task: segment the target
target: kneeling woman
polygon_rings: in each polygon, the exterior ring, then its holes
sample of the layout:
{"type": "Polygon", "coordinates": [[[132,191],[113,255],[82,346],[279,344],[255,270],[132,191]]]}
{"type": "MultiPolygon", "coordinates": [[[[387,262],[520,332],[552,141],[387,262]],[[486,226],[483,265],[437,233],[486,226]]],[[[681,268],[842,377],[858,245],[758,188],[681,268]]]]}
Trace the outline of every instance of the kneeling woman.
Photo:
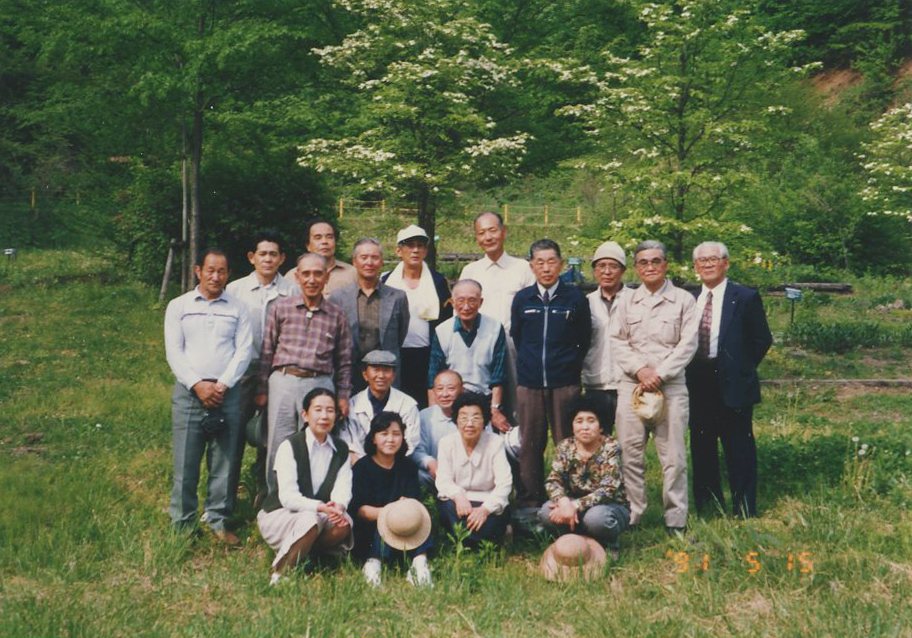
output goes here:
{"type": "Polygon", "coordinates": [[[352,521],[346,511],[352,495],[352,472],[348,459],[348,448],[344,442],[331,434],[336,421],[337,407],[334,394],[325,388],[315,388],[304,397],[302,415],[306,428],[279,444],[274,463],[278,493],[270,493],[257,517],[260,534],[276,552],[270,584],[278,583],[285,569],[293,567],[312,550],[329,553],[340,553],[350,550],[353,544],[352,521]]]}
{"type": "Polygon", "coordinates": [[[454,401],[451,410],[458,431],[446,436],[439,442],[436,486],[438,493],[438,508],[442,522],[450,533],[458,522],[470,533],[464,542],[468,547],[477,546],[482,540],[497,541],[505,534],[509,519],[507,510],[512,484],[512,474],[506,454],[502,437],[484,429],[490,418],[490,410],[485,396],[473,392],[464,392],[454,401]]]}
{"type": "Polygon", "coordinates": [[[539,512],[539,519],[548,530],[560,534],[572,531],[593,538],[610,550],[616,558],[619,552],[619,534],[627,528],[630,513],[622,480],[620,450],[617,440],[609,434],[602,433],[602,423],[609,422],[600,405],[590,397],[581,396],[571,405],[573,436],[557,444],[551,471],[545,484],[550,500],[543,505],[539,512]]]}
{"type": "MultiPolygon", "coordinates": [[[[351,509],[354,515],[355,556],[366,561],[362,572],[369,584],[380,585],[382,561],[400,557],[399,549],[408,550],[413,562],[406,579],[413,585],[431,585],[431,575],[428,567],[427,554],[432,545],[430,534],[430,517],[419,501],[420,491],[417,467],[406,458],[407,446],[404,439],[404,428],[401,415],[385,411],[374,415],[364,442],[365,455],[353,466],[353,494],[351,509]],[[387,537],[388,543],[381,538],[382,530],[378,531],[378,519],[385,518],[380,514],[385,507],[403,499],[415,499],[400,504],[405,510],[397,513],[397,521],[402,519],[407,529],[402,535],[396,535],[396,529],[390,530],[396,538],[387,537]]],[[[396,522],[390,523],[387,516],[387,528],[396,528],[396,522]]]]}

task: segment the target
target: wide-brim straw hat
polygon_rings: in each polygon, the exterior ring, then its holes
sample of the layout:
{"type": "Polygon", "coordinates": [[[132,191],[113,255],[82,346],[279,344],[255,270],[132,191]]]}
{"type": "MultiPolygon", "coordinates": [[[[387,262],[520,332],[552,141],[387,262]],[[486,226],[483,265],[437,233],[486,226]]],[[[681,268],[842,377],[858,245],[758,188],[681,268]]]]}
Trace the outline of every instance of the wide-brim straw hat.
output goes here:
{"type": "Polygon", "coordinates": [[[635,415],[644,420],[650,422],[661,420],[665,413],[666,403],[664,394],[661,390],[651,391],[644,391],[642,387],[638,385],[635,389],[632,396],[632,408],[635,415]]]}
{"type": "Polygon", "coordinates": [[[554,581],[565,581],[578,578],[590,579],[600,574],[606,561],[606,553],[603,547],[595,540],[585,536],[574,534],[566,534],[560,537],[545,550],[540,563],[540,570],[546,579],[554,581]]]}
{"type": "Polygon", "coordinates": [[[377,527],[380,535],[384,542],[391,547],[398,550],[412,550],[422,545],[429,537],[431,530],[431,519],[428,511],[420,502],[414,499],[401,499],[382,507],[377,522],[377,527]]]}

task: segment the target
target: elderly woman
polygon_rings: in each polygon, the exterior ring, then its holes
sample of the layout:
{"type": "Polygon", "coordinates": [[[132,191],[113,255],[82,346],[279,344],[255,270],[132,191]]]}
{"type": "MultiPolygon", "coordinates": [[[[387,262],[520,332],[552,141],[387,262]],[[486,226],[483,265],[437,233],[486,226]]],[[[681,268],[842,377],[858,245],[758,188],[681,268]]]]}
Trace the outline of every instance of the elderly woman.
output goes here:
{"type": "Polygon", "coordinates": [[[600,403],[593,397],[581,396],[571,406],[573,436],[557,444],[551,471],[545,486],[550,499],[539,511],[539,519],[546,528],[557,534],[573,532],[591,537],[610,550],[615,559],[619,556],[619,535],[627,528],[630,513],[622,480],[620,450],[617,440],[608,433],[603,432],[603,424],[610,423],[600,403]]]}
{"type": "Polygon", "coordinates": [[[436,486],[438,494],[438,508],[442,522],[450,533],[458,522],[470,533],[463,541],[468,547],[476,547],[482,540],[497,541],[504,535],[509,522],[508,501],[512,486],[512,474],[505,451],[502,437],[485,430],[485,425],[490,419],[490,410],[485,396],[472,392],[463,392],[452,404],[452,414],[458,431],[441,439],[438,449],[436,486]]]}
{"type": "Polygon", "coordinates": [[[348,460],[348,448],[342,440],[331,435],[336,421],[337,405],[334,393],[326,388],[315,388],[304,397],[302,415],[305,429],[289,437],[278,446],[273,467],[278,490],[268,495],[257,519],[262,538],[276,551],[270,583],[274,585],[285,578],[283,574],[286,569],[294,566],[312,550],[329,553],[341,553],[350,550],[353,544],[352,521],[346,511],[352,496],[352,470],[348,460]]]}
{"type": "MultiPolygon", "coordinates": [[[[351,509],[355,515],[354,523],[355,557],[366,560],[363,570],[366,581],[376,587],[381,584],[382,561],[401,557],[401,553],[384,543],[378,531],[378,523],[383,507],[400,499],[421,499],[417,467],[406,458],[407,446],[405,442],[403,420],[397,412],[383,411],[374,416],[370,424],[370,429],[364,441],[365,455],[353,467],[353,494],[351,509]]],[[[408,582],[414,585],[431,585],[431,575],[428,567],[427,554],[432,545],[429,535],[420,545],[408,553],[412,558],[412,564],[407,577],[408,582]]]]}

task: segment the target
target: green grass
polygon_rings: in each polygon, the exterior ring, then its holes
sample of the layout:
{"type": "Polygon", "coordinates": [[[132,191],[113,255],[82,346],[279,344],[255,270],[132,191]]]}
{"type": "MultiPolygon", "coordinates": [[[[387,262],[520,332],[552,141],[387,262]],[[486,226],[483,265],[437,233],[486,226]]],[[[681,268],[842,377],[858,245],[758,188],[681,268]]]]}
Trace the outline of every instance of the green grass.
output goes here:
{"type": "MultiPolygon", "coordinates": [[[[762,516],[750,522],[692,517],[687,539],[669,539],[661,529],[658,462],[649,451],[650,510],[640,531],[623,536],[621,561],[593,583],[547,584],[535,572],[543,545],[528,540],[478,554],[458,554],[444,538],[432,563],[437,587],[428,592],[411,589],[400,574],[389,574],[381,591],[368,589],[355,565],[325,563],[300,570],[285,588],[267,588],[271,552],[258,536],[248,497],[243,495],[238,529],[245,543],[240,550],[225,550],[210,539],[172,534],[166,510],[170,485],[170,376],[162,347],[163,307],[155,303],[156,290],[129,280],[116,254],[39,251],[22,253],[17,263],[0,269],[0,588],[0,636],[593,636],[912,636],[912,513],[912,418],[907,390],[808,387],[767,389],[755,417],[761,476],[759,503],[762,516]],[[809,573],[800,573],[799,552],[813,564],[809,573]],[[753,574],[748,552],[762,567],[753,574]]],[[[900,376],[908,373],[911,350],[899,347],[857,351],[834,357],[796,351],[777,340],[764,374],[900,376]]],[[[822,320],[892,320],[870,307],[875,281],[858,295],[800,311],[822,320]]],[[[780,336],[788,319],[784,301],[767,298],[773,328],[780,336]]]]}

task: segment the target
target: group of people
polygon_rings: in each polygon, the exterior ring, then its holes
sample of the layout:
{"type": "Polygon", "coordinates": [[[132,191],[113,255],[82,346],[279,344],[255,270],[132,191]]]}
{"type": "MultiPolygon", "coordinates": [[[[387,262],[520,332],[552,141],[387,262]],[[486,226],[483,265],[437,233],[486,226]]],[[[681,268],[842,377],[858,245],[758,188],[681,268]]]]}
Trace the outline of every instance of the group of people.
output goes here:
{"type": "Polygon", "coordinates": [[[735,513],[746,517],[756,515],[757,468],[751,409],[760,399],[757,369],[772,341],[758,292],[728,281],[729,254],[723,243],[705,242],[693,249],[694,266],[703,286],[691,294],[667,280],[668,257],[662,243],[644,240],[632,253],[639,287],[624,286],[628,255],[617,242],[605,241],[590,259],[598,288],[587,295],[562,279],[563,261],[559,244],[545,238],[533,243],[526,260],[505,253],[506,228],[498,213],[478,214],[473,230],[484,257],[465,266],[453,287],[425,262],[430,237],[419,226],[408,226],[397,235],[398,265],[385,274],[381,242],[367,237],[354,243],[351,265],[335,259],[338,232],[328,220],[316,219],[307,226],[307,250],[284,276],[279,272],[286,258],[282,237],[266,230],[253,238],[248,256],[254,272],[228,284],[228,259],[220,249],[205,250],[195,268],[199,286],[168,304],[165,321],[166,356],[176,378],[172,399],[174,479],[169,513],[175,526],[197,526],[200,463],[206,458],[209,485],[202,519],[218,538],[231,545],[240,541],[225,525],[234,510],[245,440],[256,448],[257,520],[262,537],[276,551],[271,579],[275,584],[309,552],[355,552],[370,584],[380,584],[383,562],[407,556],[409,583],[430,586],[431,517],[421,502],[422,492],[435,496],[440,522],[454,538],[470,546],[501,540],[512,524],[538,526],[556,534],[578,534],[617,557],[621,532],[639,524],[646,509],[645,450],[651,434],[662,466],[664,519],[668,532],[684,531],[689,511],[685,430],[689,427],[696,509],[725,509],[718,462],[718,441],[722,443],[735,513]],[[547,477],[544,457],[549,431],[556,447],[547,477]]]}

